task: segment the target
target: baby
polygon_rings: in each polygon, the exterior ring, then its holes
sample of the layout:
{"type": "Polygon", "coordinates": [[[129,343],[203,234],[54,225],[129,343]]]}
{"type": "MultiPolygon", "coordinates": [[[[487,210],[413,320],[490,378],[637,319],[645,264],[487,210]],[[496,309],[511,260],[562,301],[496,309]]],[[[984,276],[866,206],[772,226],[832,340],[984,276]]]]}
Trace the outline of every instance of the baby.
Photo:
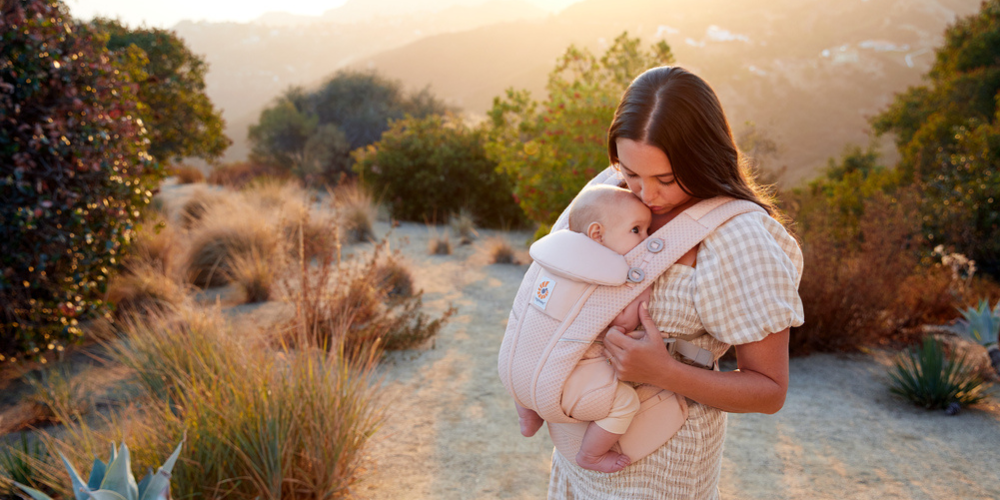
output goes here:
{"type": "MultiPolygon", "coordinates": [[[[626,254],[645,239],[651,222],[651,211],[628,190],[606,185],[587,187],[577,197],[569,210],[569,229],[586,235],[593,240],[620,254],[626,254]]],[[[610,473],[619,471],[630,464],[630,458],[611,449],[628,428],[640,405],[635,389],[629,384],[619,381],[610,413],[606,418],[589,423],[576,458],[578,465],[586,469],[610,473]]],[[[647,288],[612,321],[609,327],[619,327],[626,332],[633,332],[640,323],[638,307],[648,300],[651,288],[647,288]]],[[[535,411],[517,405],[522,435],[530,437],[536,433],[544,421],[535,411]]],[[[580,384],[592,385],[595,381],[581,371],[582,360],[567,379],[565,388],[580,384]]],[[[601,343],[605,332],[590,347],[582,359],[609,358],[601,343]]],[[[571,407],[573,403],[563,400],[563,408],[571,407]]]]}

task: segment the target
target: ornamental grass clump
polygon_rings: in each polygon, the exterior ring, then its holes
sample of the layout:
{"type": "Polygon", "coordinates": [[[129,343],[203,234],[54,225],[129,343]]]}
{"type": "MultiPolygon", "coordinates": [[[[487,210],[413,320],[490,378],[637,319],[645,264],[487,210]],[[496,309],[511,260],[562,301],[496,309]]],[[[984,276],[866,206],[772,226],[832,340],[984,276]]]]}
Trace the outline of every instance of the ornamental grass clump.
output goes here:
{"type": "MultiPolygon", "coordinates": [[[[408,273],[393,267],[394,254],[384,259],[388,245],[387,241],[377,242],[372,251],[349,261],[342,260],[338,243],[335,252],[320,256],[313,263],[304,258],[304,239],[300,238],[298,259],[293,273],[284,277],[280,283],[283,294],[295,307],[295,316],[282,331],[281,343],[288,345],[307,345],[326,350],[341,344],[348,357],[355,357],[375,346],[384,350],[404,349],[414,347],[435,336],[455,310],[450,307],[438,318],[432,318],[422,310],[422,292],[412,293],[412,281],[408,279],[408,273]]],[[[336,227],[331,227],[328,233],[339,234],[336,227]]]]}
{"type": "Polygon", "coordinates": [[[39,419],[51,422],[58,422],[67,423],[72,420],[78,419],[92,410],[92,402],[84,386],[81,378],[75,377],[65,369],[55,367],[41,370],[37,375],[30,375],[26,377],[26,381],[33,391],[28,399],[37,406],[39,419]]]}
{"type": "Polygon", "coordinates": [[[218,311],[184,311],[176,318],[148,317],[134,321],[125,334],[129,341],[109,343],[113,359],[135,370],[145,395],[144,410],[127,419],[134,451],[147,455],[187,432],[183,459],[174,472],[175,498],[335,498],[344,496],[356,478],[367,440],[376,432],[385,415],[374,370],[381,353],[376,345],[348,359],[340,343],[322,351],[301,342],[294,350],[270,342],[270,332],[242,328],[237,332],[218,311]]]}
{"type": "Polygon", "coordinates": [[[932,336],[927,336],[920,345],[907,350],[899,355],[889,373],[891,381],[890,391],[928,409],[945,409],[954,403],[963,406],[968,406],[980,402],[986,398],[982,380],[964,356],[947,356],[943,343],[932,336]]]}
{"type": "Polygon", "coordinates": [[[449,224],[452,230],[459,238],[459,244],[464,245],[471,244],[479,235],[475,227],[475,223],[471,213],[467,210],[463,209],[450,218],[449,224]]]}
{"type": "Polygon", "coordinates": [[[254,213],[235,213],[227,212],[213,212],[211,217],[192,234],[184,267],[188,282],[203,288],[221,286],[229,283],[233,273],[233,259],[241,256],[248,257],[254,252],[265,258],[272,258],[282,251],[282,241],[273,224],[266,218],[257,217],[254,213]]]}
{"type": "Polygon", "coordinates": [[[43,485],[43,481],[55,481],[59,480],[52,472],[53,467],[51,458],[45,446],[40,440],[29,438],[29,433],[21,432],[18,441],[10,445],[4,445],[0,450],[0,498],[16,498],[17,483],[48,493],[55,491],[43,485]]]}
{"type": "Polygon", "coordinates": [[[518,264],[516,253],[508,240],[502,237],[492,237],[487,243],[487,250],[490,262],[496,264],[518,264]]]}
{"type": "Polygon", "coordinates": [[[341,185],[332,191],[331,196],[334,200],[334,204],[341,218],[340,224],[346,236],[347,241],[354,243],[371,241],[374,237],[374,223],[378,214],[378,207],[371,195],[355,183],[341,185]]]}
{"type": "Polygon", "coordinates": [[[173,172],[178,184],[190,184],[205,182],[205,174],[199,169],[197,167],[185,165],[181,165],[173,168],[173,172]]]}
{"type": "Polygon", "coordinates": [[[110,281],[107,294],[107,302],[115,307],[115,314],[119,317],[126,314],[137,314],[149,311],[164,312],[177,307],[186,300],[185,287],[178,283],[164,271],[162,264],[145,261],[135,261],[110,281]]]}

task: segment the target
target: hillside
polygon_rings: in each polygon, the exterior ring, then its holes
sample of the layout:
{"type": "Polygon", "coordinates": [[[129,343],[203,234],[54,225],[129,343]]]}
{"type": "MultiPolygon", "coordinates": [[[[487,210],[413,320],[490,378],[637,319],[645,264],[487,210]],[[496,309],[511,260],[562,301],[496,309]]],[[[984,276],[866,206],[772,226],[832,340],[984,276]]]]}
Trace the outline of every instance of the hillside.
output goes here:
{"type": "MultiPolygon", "coordinates": [[[[246,155],[245,133],[267,103],[291,85],[316,85],[338,68],[376,69],[416,90],[429,85],[433,92],[474,115],[482,115],[506,87],[527,88],[537,97],[544,97],[544,85],[557,57],[572,43],[599,53],[623,30],[650,43],[662,38],[671,44],[679,63],[705,77],[718,91],[737,134],[750,119],[780,144],[780,157],[772,161],[773,167],[788,166],[784,183],[795,183],[815,175],[831,156],[838,156],[846,144],[867,144],[867,118],[885,107],[896,93],[918,83],[933,61],[933,48],[943,40],[943,29],[958,16],[977,11],[979,0],[849,0],[841,3],[812,0],[583,0],[554,15],[517,0],[497,1],[349,22],[319,22],[303,25],[181,23],[176,29],[198,53],[205,54],[211,66],[207,84],[210,97],[225,110],[229,134],[236,142],[226,157],[231,160],[246,155]]],[[[324,19],[351,4],[330,11],[324,19]]]]}
{"type": "Polygon", "coordinates": [[[812,176],[848,143],[867,144],[867,117],[886,107],[894,93],[918,83],[933,61],[933,48],[943,40],[943,29],[958,15],[966,15],[978,9],[977,0],[881,0],[838,2],[811,0],[744,1],[735,10],[731,1],[588,0],[572,6],[553,18],[538,21],[486,26],[479,29],[424,38],[403,47],[366,58],[356,63],[402,80],[414,87],[429,85],[438,94],[472,112],[484,112],[505,87],[528,88],[535,96],[543,97],[546,77],[556,58],[572,43],[601,53],[612,38],[626,30],[650,43],[663,37],[672,47],[679,63],[701,75],[717,89],[736,132],[750,119],[777,141],[782,151],[774,166],[788,166],[785,183],[795,183],[812,176]]]}

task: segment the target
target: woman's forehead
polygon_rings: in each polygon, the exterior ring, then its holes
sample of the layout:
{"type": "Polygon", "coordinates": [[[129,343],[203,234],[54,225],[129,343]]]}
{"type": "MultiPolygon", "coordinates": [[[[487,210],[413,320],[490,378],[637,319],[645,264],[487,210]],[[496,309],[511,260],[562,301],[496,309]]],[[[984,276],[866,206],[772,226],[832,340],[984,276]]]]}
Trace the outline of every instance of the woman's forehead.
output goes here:
{"type": "Polygon", "coordinates": [[[633,173],[643,176],[660,176],[672,174],[672,170],[669,160],[664,152],[658,147],[624,138],[616,139],[618,157],[620,165],[633,173]]]}

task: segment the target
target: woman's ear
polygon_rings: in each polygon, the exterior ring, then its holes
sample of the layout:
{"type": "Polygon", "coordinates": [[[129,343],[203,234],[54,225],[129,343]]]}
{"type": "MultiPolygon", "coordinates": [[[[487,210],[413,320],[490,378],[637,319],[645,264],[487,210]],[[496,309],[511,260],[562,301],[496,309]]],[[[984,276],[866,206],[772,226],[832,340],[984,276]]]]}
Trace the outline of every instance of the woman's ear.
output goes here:
{"type": "Polygon", "coordinates": [[[601,223],[597,222],[592,222],[588,227],[586,232],[587,236],[596,241],[603,244],[603,227],[601,223]]]}

